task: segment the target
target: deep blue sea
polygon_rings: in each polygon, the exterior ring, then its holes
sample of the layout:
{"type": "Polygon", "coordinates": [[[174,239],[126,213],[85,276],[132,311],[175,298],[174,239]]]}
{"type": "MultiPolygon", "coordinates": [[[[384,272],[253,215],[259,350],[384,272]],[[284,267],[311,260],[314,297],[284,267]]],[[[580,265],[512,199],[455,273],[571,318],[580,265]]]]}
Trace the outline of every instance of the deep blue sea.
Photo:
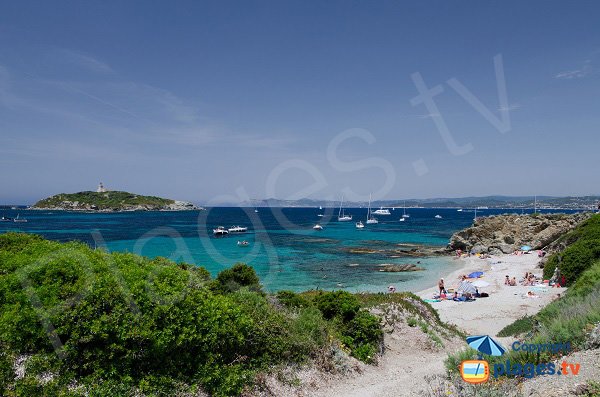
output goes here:
{"type": "MultiPolygon", "coordinates": [[[[388,285],[394,285],[399,290],[417,291],[435,284],[437,278],[458,266],[455,260],[444,258],[412,258],[399,256],[389,250],[401,248],[398,244],[418,244],[444,247],[452,233],[472,224],[474,213],[468,210],[411,208],[406,210],[411,217],[400,223],[401,209],[391,210],[391,216],[378,216],[380,223],[357,230],[354,222],[358,220],[365,221],[367,209],[362,208],[346,209],[355,219],[351,222],[337,222],[337,209],[297,208],[259,208],[256,214],[253,208],[212,208],[205,211],[175,212],[80,213],[76,212],[29,210],[0,210],[0,216],[26,218],[28,223],[0,222],[0,233],[7,231],[19,231],[39,234],[51,240],[65,241],[78,240],[113,251],[131,252],[151,257],[161,256],[206,267],[213,275],[237,262],[246,262],[255,268],[265,288],[270,291],[285,289],[300,291],[311,289],[346,289],[350,291],[385,291],[388,285]],[[416,263],[418,260],[425,271],[405,273],[380,273],[378,265],[385,264],[416,263]],[[249,227],[247,234],[213,238],[212,229],[221,225],[227,227],[237,225],[249,227]],[[238,247],[237,240],[247,240],[250,244],[246,247],[238,247]],[[317,232],[311,228],[319,222],[325,229],[317,232]],[[371,253],[355,253],[356,248],[376,251],[371,253]]],[[[512,210],[478,210],[478,216],[506,213],[512,210]]]]}

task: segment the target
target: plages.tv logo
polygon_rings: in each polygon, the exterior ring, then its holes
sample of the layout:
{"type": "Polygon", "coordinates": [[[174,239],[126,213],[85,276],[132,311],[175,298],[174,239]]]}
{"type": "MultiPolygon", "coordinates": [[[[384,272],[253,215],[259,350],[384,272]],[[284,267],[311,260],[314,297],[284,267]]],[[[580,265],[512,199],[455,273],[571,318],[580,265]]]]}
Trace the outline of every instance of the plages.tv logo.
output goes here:
{"type": "Polygon", "coordinates": [[[479,336],[470,336],[466,338],[467,344],[471,347],[479,352],[478,360],[466,360],[461,363],[459,368],[462,379],[466,382],[474,384],[477,384],[485,382],[490,378],[490,372],[489,363],[482,359],[482,354],[497,356],[503,355],[506,350],[497,342],[487,335],[481,335],[479,336]]]}

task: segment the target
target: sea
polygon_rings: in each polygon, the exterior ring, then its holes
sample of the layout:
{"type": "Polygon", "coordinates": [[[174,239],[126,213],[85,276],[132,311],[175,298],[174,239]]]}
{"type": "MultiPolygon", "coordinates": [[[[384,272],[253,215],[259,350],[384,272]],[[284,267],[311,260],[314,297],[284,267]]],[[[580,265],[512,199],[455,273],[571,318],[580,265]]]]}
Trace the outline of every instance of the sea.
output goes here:
{"type": "MultiPolygon", "coordinates": [[[[25,219],[26,223],[0,222],[0,233],[14,231],[39,234],[48,239],[62,242],[76,240],[84,242],[92,247],[113,252],[128,252],[150,257],[165,257],[177,262],[185,262],[205,267],[213,275],[239,262],[251,265],[259,276],[264,289],[271,292],[281,290],[303,291],[312,289],[385,292],[391,284],[399,291],[419,291],[437,284],[439,277],[459,268],[459,263],[450,257],[411,257],[398,252],[418,246],[445,247],[453,233],[471,225],[474,217],[474,210],[407,208],[406,213],[410,216],[401,223],[402,209],[390,209],[391,215],[378,217],[379,224],[366,225],[367,208],[348,208],[345,212],[354,216],[352,222],[337,222],[337,208],[257,208],[219,207],[202,211],[91,213],[39,210],[9,209],[0,210],[0,216],[25,219]],[[422,271],[393,273],[380,271],[382,264],[416,264],[422,271]],[[243,226],[248,228],[248,232],[224,237],[213,237],[212,229],[219,227],[243,226]],[[365,229],[357,229],[354,223],[362,219],[365,229]],[[323,230],[314,230],[313,226],[318,223],[323,226],[323,230]],[[239,246],[237,241],[248,241],[248,246],[239,246]]],[[[506,213],[530,213],[534,210],[486,209],[477,211],[477,217],[506,213]]],[[[576,212],[568,210],[542,210],[542,212],[576,212]]]]}

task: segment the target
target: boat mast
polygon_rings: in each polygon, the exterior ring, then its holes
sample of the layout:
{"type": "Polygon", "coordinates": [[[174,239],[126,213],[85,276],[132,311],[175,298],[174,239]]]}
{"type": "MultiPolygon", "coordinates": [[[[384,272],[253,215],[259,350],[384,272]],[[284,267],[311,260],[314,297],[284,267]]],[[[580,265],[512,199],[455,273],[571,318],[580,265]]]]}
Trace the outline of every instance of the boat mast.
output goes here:
{"type": "Polygon", "coordinates": [[[343,199],[343,195],[342,195],[340,204],[340,208],[338,214],[338,218],[340,217],[342,213],[343,199]]]}

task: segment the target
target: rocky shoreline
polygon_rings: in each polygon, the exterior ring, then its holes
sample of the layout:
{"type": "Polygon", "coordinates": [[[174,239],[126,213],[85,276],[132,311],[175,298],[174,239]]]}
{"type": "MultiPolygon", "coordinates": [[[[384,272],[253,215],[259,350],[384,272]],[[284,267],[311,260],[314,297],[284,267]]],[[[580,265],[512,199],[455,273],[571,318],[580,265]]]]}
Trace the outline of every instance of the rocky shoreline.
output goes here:
{"type": "Polygon", "coordinates": [[[574,214],[545,214],[523,215],[502,215],[478,218],[471,227],[464,229],[453,234],[448,245],[448,251],[459,250],[474,253],[488,253],[493,255],[508,254],[520,249],[524,245],[530,246],[534,250],[540,250],[553,251],[553,247],[556,241],[562,236],[590,217],[592,213],[578,213],[574,214]]]}

